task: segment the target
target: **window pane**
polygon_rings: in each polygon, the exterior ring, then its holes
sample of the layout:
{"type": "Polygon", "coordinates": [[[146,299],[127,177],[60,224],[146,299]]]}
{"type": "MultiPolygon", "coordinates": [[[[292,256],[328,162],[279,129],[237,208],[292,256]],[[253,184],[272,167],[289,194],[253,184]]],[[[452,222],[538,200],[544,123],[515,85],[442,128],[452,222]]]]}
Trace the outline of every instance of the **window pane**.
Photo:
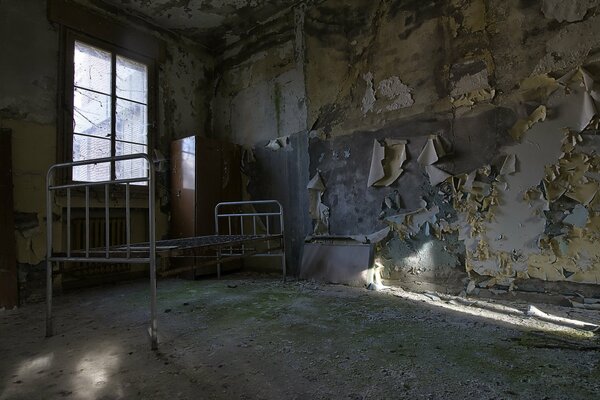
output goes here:
{"type": "Polygon", "coordinates": [[[110,96],[98,94],[84,89],[75,89],[74,94],[73,128],[74,132],[84,134],[102,137],[110,137],[111,127],[111,101],[110,96]]]}
{"type": "Polygon", "coordinates": [[[126,141],[142,144],[147,144],[147,106],[121,99],[117,99],[116,108],[116,139],[126,141]]]}
{"type": "MultiPolygon", "coordinates": [[[[115,171],[117,179],[124,179],[144,177],[148,176],[148,167],[146,159],[135,159],[131,160],[119,161],[115,163],[115,171]]],[[[138,145],[116,141],[116,156],[143,153],[147,153],[147,146],[143,145],[138,145]]],[[[146,182],[135,183],[141,185],[146,185],[146,182]]]]}
{"type": "MultiPolygon", "coordinates": [[[[95,158],[110,157],[111,153],[111,144],[110,140],[98,138],[94,138],[73,134],[73,160],[76,161],[93,159],[95,158]]],[[[102,163],[94,165],[77,166],[73,168],[73,180],[78,181],[101,181],[110,179],[110,163],[102,163]]]]}
{"type": "Polygon", "coordinates": [[[116,83],[116,92],[117,96],[123,98],[147,104],[147,66],[141,63],[119,56],[117,56],[116,65],[116,72],[117,76],[116,83]]]}
{"type": "Polygon", "coordinates": [[[75,41],[74,54],[74,82],[75,86],[81,87],[109,94],[111,90],[111,53],[83,43],[75,41]]]}

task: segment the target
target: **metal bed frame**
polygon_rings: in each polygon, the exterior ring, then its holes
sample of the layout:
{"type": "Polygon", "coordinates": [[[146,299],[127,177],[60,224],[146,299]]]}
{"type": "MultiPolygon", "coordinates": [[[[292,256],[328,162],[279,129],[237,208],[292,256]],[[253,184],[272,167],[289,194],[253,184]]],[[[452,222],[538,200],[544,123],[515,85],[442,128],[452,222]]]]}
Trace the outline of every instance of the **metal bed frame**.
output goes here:
{"type": "Polygon", "coordinates": [[[286,277],[283,209],[279,201],[271,200],[224,202],[216,205],[214,214],[216,235],[156,241],[155,168],[151,158],[146,153],[135,154],[56,164],[49,168],[46,179],[47,240],[46,275],[46,337],[54,335],[52,309],[54,263],[99,263],[148,264],[150,275],[150,322],[149,333],[152,350],[158,349],[157,324],[157,275],[164,276],[176,275],[186,271],[209,265],[216,265],[217,278],[221,277],[221,265],[226,262],[251,257],[280,257],[284,282],[286,277]],[[145,177],[89,182],[72,182],[65,184],[54,184],[56,170],[71,170],[75,167],[103,163],[113,163],[135,159],[145,159],[148,167],[148,173],[145,177]],[[148,243],[131,243],[131,184],[148,184],[148,243]],[[126,244],[110,246],[110,187],[125,185],[125,230],[126,244]],[[101,248],[90,248],[90,189],[104,187],[105,246],[101,248]],[[85,249],[75,250],[71,249],[71,227],[72,189],[85,191],[85,249]],[[66,191],[66,252],[53,251],[53,195],[58,191],[66,191]],[[203,260],[193,265],[169,269],[164,265],[157,269],[158,257],[162,260],[179,257],[190,257],[203,260]],[[259,212],[256,207],[266,209],[259,212]],[[226,234],[218,234],[225,229],[226,234]],[[226,229],[219,228],[225,224],[226,229]]]}

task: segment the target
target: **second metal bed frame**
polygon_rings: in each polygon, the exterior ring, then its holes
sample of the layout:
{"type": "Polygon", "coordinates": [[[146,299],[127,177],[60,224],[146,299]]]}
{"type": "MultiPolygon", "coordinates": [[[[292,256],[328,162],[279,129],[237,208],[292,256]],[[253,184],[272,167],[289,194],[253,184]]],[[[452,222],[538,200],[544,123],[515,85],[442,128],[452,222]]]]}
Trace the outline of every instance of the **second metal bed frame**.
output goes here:
{"type": "Polygon", "coordinates": [[[157,326],[157,274],[164,276],[176,275],[188,270],[210,265],[216,265],[217,275],[220,279],[222,263],[254,256],[280,257],[284,282],[286,275],[283,208],[280,203],[274,200],[227,202],[217,204],[215,208],[215,235],[156,241],[155,169],[150,157],[144,153],[57,164],[49,167],[46,186],[47,235],[46,282],[46,336],[53,336],[53,321],[52,310],[54,263],[101,263],[148,264],[150,275],[150,324],[149,333],[152,350],[158,348],[157,326]],[[149,171],[145,177],[89,182],[72,182],[65,184],[55,184],[55,171],[88,165],[104,163],[113,163],[144,158],[149,171]],[[131,243],[131,184],[143,184],[148,186],[148,241],[144,243],[131,243]],[[124,184],[125,190],[125,244],[110,246],[110,186],[118,186],[121,191],[124,184]],[[90,248],[90,191],[96,188],[104,188],[105,247],[100,248],[90,248]],[[72,235],[71,228],[72,190],[84,190],[85,226],[85,249],[71,249],[72,235]],[[65,192],[66,200],[66,252],[53,251],[53,223],[54,193],[65,192]],[[190,266],[157,270],[157,257],[164,259],[175,257],[191,257],[205,260],[190,266]],[[228,233],[222,236],[218,232],[224,230],[228,233]],[[256,207],[266,209],[260,212],[256,207]],[[219,227],[225,225],[226,229],[219,227]]]}

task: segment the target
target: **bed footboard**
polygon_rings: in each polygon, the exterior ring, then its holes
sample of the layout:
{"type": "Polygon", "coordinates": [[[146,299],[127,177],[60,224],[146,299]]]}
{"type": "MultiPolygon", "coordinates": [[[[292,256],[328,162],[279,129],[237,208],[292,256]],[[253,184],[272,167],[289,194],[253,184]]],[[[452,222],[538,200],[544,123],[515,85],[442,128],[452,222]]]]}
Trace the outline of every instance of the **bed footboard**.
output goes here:
{"type": "Polygon", "coordinates": [[[49,168],[46,179],[47,252],[46,261],[46,337],[53,336],[52,300],[53,294],[53,264],[62,262],[93,263],[117,263],[148,264],[150,272],[150,326],[149,331],[152,350],[157,348],[156,264],[155,203],[155,174],[154,165],[149,155],[143,153],[56,164],[49,168]],[[98,166],[141,159],[145,161],[147,169],[141,177],[126,178],[87,182],[77,182],[72,179],[74,169],[83,167],[94,168],[98,166]],[[142,253],[136,252],[131,242],[131,185],[147,185],[148,225],[148,250],[142,253]],[[110,247],[110,215],[111,193],[114,190],[124,191],[125,198],[126,242],[124,251],[117,251],[110,247]],[[103,197],[105,222],[105,249],[90,249],[90,210],[92,203],[91,194],[94,194],[96,202],[101,203],[103,197]],[[54,252],[53,220],[55,201],[55,195],[59,192],[66,197],[66,252],[54,252]],[[84,249],[72,250],[71,245],[72,241],[71,218],[73,192],[77,192],[77,201],[83,196],[83,207],[85,211],[85,242],[84,249]],[[56,183],[57,172],[61,173],[64,183],[56,183]]]}
{"type": "Polygon", "coordinates": [[[283,279],[284,283],[286,279],[286,263],[283,207],[277,200],[257,200],[253,201],[223,202],[215,206],[215,225],[216,235],[236,235],[247,236],[251,238],[262,237],[262,249],[258,243],[250,247],[244,244],[235,247],[223,248],[218,249],[217,276],[221,276],[221,264],[232,257],[242,258],[249,257],[280,257],[283,279]]]}

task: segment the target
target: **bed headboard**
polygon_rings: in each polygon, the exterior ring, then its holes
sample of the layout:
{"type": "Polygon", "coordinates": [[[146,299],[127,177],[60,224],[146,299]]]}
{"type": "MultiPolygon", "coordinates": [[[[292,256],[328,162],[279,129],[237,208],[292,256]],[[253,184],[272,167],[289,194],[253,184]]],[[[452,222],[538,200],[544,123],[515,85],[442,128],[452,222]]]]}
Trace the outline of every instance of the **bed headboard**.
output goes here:
{"type": "Polygon", "coordinates": [[[216,205],[215,210],[215,224],[216,234],[235,235],[256,235],[260,236],[279,235],[283,235],[284,229],[283,207],[277,200],[258,200],[256,201],[222,202],[216,205]]]}

